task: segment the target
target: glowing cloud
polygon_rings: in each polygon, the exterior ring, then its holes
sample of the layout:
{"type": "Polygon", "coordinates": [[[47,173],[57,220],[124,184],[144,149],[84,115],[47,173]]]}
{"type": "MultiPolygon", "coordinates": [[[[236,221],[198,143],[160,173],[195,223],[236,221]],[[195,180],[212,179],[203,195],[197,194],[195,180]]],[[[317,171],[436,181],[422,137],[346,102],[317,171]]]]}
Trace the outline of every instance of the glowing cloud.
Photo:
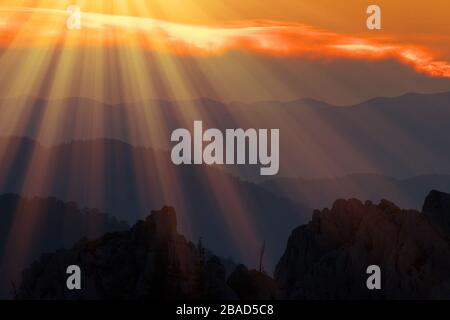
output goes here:
{"type": "Polygon", "coordinates": [[[301,24],[272,21],[247,21],[222,25],[188,25],[148,18],[82,12],[82,30],[69,30],[65,27],[69,14],[62,10],[16,7],[0,9],[0,47],[32,47],[42,45],[84,46],[107,45],[135,45],[147,50],[159,50],[181,55],[219,55],[234,50],[242,50],[257,54],[276,56],[300,56],[312,59],[326,59],[343,58],[372,60],[391,58],[411,66],[416,70],[431,76],[450,77],[450,62],[437,60],[437,55],[429,48],[423,48],[413,44],[395,44],[397,39],[386,39],[380,40],[357,37],[332,32],[301,24]]]}

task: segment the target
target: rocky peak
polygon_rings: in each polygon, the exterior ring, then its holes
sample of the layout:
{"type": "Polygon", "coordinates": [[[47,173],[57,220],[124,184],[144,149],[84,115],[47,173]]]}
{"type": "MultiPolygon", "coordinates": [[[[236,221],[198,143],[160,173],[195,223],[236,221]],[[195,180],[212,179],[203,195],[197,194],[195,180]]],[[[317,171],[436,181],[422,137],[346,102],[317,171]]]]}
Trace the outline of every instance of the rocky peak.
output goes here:
{"type": "Polygon", "coordinates": [[[293,299],[372,299],[387,298],[411,299],[435,297],[450,297],[450,243],[438,234],[423,214],[414,210],[402,210],[385,199],[378,204],[353,200],[337,200],[331,209],[316,210],[311,222],[294,230],[289,239],[286,250],[275,270],[275,279],[280,283],[285,297],[293,299]],[[366,268],[373,264],[381,267],[383,274],[383,291],[369,291],[366,286],[366,268]]]}
{"type": "MultiPolygon", "coordinates": [[[[42,255],[40,261],[34,263],[23,272],[23,279],[16,297],[18,299],[163,299],[237,299],[240,295],[241,287],[232,288],[227,283],[225,267],[218,257],[212,256],[204,262],[198,248],[177,231],[177,222],[175,210],[169,206],[154,212],[146,219],[137,223],[128,231],[107,234],[95,241],[80,240],[71,250],[60,250],[50,254],[42,255]],[[79,265],[82,271],[82,290],[70,291],[66,289],[66,268],[70,265],[79,265]]],[[[267,275],[265,281],[258,280],[263,276],[259,272],[251,271],[244,274],[234,273],[233,279],[238,282],[240,277],[253,280],[257,287],[245,297],[254,299],[261,296],[268,296],[272,289],[264,286],[273,282],[267,275]]]]}
{"type": "Polygon", "coordinates": [[[202,287],[200,282],[201,270],[199,255],[194,245],[177,232],[177,222],[175,210],[169,207],[165,207],[159,211],[155,211],[146,219],[137,223],[128,231],[107,234],[100,238],[92,241],[82,240],[69,250],[60,250],[54,253],[43,255],[39,262],[35,262],[23,272],[23,279],[17,297],[21,299],[113,299],[173,298],[202,297],[202,287]],[[69,291],[65,288],[66,268],[70,265],[79,265],[83,273],[82,290],[76,291],[69,291]]]}

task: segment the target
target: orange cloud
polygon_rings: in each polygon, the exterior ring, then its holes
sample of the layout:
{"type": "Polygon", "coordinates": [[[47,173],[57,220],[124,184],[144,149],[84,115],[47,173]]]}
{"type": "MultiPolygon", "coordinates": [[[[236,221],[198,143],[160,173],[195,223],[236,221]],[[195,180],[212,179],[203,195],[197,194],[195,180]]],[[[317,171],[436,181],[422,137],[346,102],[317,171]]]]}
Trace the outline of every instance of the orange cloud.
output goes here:
{"type": "Polygon", "coordinates": [[[296,23],[288,23],[273,21],[246,21],[221,25],[189,25],[148,18],[90,13],[86,12],[82,13],[82,30],[67,30],[66,24],[69,14],[63,10],[15,7],[0,9],[0,47],[32,47],[42,45],[84,46],[99,45],[136,45],[146,50],[159,50],[181,55],[219,55],[234,50],[242,50],[257,54],[276,56],[300,56],[312,59],[328,59],[343,58],[373,60],[391,58],[411,66],[416,70],[431,76],[450,77],[450,62],[440,61],[431,48],[423,48],[413,44],[400,44],[393,38],[381,40],[350,36],[296,23]]]}

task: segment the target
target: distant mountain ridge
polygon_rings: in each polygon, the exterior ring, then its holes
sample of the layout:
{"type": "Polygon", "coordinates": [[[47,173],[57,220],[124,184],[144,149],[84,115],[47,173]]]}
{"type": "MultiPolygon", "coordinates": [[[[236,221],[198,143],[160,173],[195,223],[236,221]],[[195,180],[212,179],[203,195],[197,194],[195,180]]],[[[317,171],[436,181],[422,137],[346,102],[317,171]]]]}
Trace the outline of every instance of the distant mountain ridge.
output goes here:
{"type": "Polygon", "coordinates": [[[81,101],[88,104],[94,103],[112,107],[117,106],[135,105],[158,104],[169,106],[178,107],[188,105],[197,105],[201,107],[208,107],[212,105],[219,106],[224,106],[228,105],[236,107],[243,106],[251,107],[266,106],[303,106],[317,107],[319,106],[333,108],[346,108],[366,106],[376,106],[382,104],[390,103],[396,105],[408,102],[415,104],[425,105],[433,101],[449,101],[450,97],[450,90],[441,92],[429,93],[408,92],[394,96],[383,96],[375,97],[352,104],[335,104],[309,97],[305,97],[292,100],[283,101],[271,100],[264,100],[253,102],[242,102],[238,101],[224,102],[211,98],[205,97],[201,97],[190,100],[178,100],[156,99],[137,101],[125,101],[113,103],[105,102],[95,99],[87,97],[78,97],[74,96],[56,99],[50,99],[34,96],[22,96],[0,99],[0,105],[6,105],[11,102],[18,101],[25,103],[35,103],[42,105],[62,102],[65,106],[65,101],[72,102],[81,101]]]}
{"type": "MultiPolygon", "coordinates": [[[[38,140],[45,145],[54,145],[73,140],[90,140],[100,138],[117,139],[135,146],[151,147],[155,149],[167,150],[171,148],[170,135],[173,130],[179,128],[191,129],[194,120],[203,120],[204,127],[223,128],[280,128],[281,140],[280,176],[313,179],[359,173],[374,173],[399,178],[430,174],[450,174],[450,149],[443,147],[450,144],[450,92],[423,94],[410,93],[397,97],[372,99],[353,106],[335,106],[312,99],[304,99],[287,102],[260,102],[252,104],[236,103],[227,104],[209,99],[176,102],[156,100],[125,104],[110,105],[84,98],[73,98],[56,101],[25,99],[0,101],[2,116],[0,120],[0,136],[23,136],[38,140]],[[32,115],[26,123],[13,127],[9,124],[22,115],[32,115]],[[43,126],[54,126],[50,121],[57,120],[55,130],[39,130],[43,126]],[[58,118],[46,118],[53,113],[58,118]]],[[[262,178],[252,168],[235,166],[225,168],[235,175],[250,181],[258,181],[262,178]]]]}
{"type": "Polygon", "coordinates": [[[376,107],[380,105],[389,104],[394,107],[399,106],[410,105],[426,107],[428,105],[433,105],[436,103],[441,104],[450,102],[450,91],[444,91],[446,92],[432,93],[421,93],[409,92],[399,96],[391,97],[379,97],[373,98],[351,106],[356,108],[365,106],[369,106],[376,107]]]}

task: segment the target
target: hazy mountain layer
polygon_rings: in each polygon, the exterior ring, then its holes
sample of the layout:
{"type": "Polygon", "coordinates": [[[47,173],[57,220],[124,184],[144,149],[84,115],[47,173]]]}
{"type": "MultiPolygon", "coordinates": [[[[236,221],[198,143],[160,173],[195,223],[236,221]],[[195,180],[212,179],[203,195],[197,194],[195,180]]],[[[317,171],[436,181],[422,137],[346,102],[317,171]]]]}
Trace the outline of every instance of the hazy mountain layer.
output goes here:
{"type": "MultiPolygon", "coordinates": [[[[109,105],[82,98],[48,101],[41,99],[14,99],[1,101],[0,136],[27,136],[47,145],[73,140],[103,138],[117,138],[136,146],[148,146],[170,150],[170,133],[177,128],[192,128],[194,120],[202,120],[205,128],[279,128],[281,140],[281,166],[280,175],[285,177],[324,178],[359,173],[373,173],[400,178],[429,174],[450,174],[450,149],[443,147],[450,144],[450,92],[435,94],[408,94],[393,98],[377,98],[357,105],[337,107],[311,99],[306,99],[289,102],[263,102],[251,104],[226,104],[208,99],[174,102],[158,100],[116,105],[109,105]]],[[[240,176],[255,180],[260,179],[257,168],[241,167],[227,168],[240,176]]]]}
{"type": "Polygon", "coordinates": [[[310,209],[300,204],[275,195],[253,183],[244,182],[220,170],[199,166],[178,167],[172,164],[168,153],[130,145],[116,140],[79,141],[48,148],[27,139],[1,139],[0,144],[0,154],[4,155],[0,160],[0,192],[15,192],[24,195],[54,196],[65,201],[76,201],[79,205],[97,208],[114,216],[132,223],[145,216],[154,208],[170,204],[177,208],[179,214],[180,228],[189,238],[195,241],[202,236],[205,245],[221,256],[232,256],[237,260],[253,265],[257,265],[258,253],[265,240],[267,250],[266,255],[268,268],[273,268],[287,239],[287,235],[292,226],[306,221],[310,209]]]}

